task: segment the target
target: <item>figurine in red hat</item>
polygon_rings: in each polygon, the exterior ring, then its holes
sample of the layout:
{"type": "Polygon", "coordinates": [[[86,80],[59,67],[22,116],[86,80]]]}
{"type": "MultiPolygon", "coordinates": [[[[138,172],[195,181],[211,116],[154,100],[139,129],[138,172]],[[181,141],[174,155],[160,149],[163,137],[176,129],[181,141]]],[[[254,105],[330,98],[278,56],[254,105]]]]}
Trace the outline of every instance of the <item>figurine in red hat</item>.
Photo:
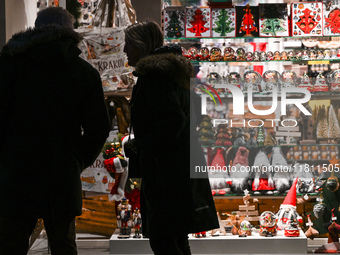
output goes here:
{"type": "Polygon", "coordinates": [[[289,222],[293,219],[297,220],[300,223],[302,223],[302,217],[298,215],[297,211],[296,210],[296,187],[298,179],[297,177],[294,182],[286,196],[286,197],[283,202],[280,206],[279,212],[276,214],[278,220],[277,225],[279,230],[284,230],[286,227],[290,226],[289,222]]]}

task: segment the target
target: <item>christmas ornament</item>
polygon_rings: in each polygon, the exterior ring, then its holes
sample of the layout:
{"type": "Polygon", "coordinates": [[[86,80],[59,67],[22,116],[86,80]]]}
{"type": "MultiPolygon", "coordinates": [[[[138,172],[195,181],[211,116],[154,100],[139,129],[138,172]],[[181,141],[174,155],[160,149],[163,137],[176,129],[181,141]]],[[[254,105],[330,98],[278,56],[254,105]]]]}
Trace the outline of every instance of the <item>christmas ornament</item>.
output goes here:
{"type": "Polygon", "coordinates": [[[255,138],[256,134],[256,132],[254,128],[249,128],[248,134],[249,132],[250,137],[247,141],[247,146],[257,146],[257,142],[255,138]]]}
{"type": "Polygon", "coordinates": [[[132,216],[133,217],[133,221],[135,230],[135,236],[134,234],[133,238],[139,238],[143,237],[141,235],[141,230],[142,220],[140,210],[137,208],[135,208],[135,209],[132,216]]]}
{"type": "Polygon", "coordinates": [[[250,70],[251,71],[246,71],[244,74],[244,90],[247,91],[249,87],[250,88],[254,91],[257,92],[261,92],[261,83],[262,77],[260,74],[260,73],[250,70]]]}
{"type": "Polygon", "coordinates": [[[287,237],[298,237],[300,234],[299,227],[298,229],[298,224],[296,218],[292,215],[290,219],[289,221],[288,219],[288,225],[284,230],[284,235],[287,237]]]}
{"type": "Polygon", "coordinates": [[[286,52],[284,51],[282,52],[281,53],[281,59],[279,59],[285,61],[288,60],[288,56],[286,52]]]}
{"type": "Polygon", "coordinates": [[[266,55],[267,56],[266,59],[268,61],[274,60],[274,56],[273,52],[269,51],[268,51],[266,55]]]}
{"type": "Polygon", "coordinates": [[[200,135],[199,140],[200,141],[202,146],[210,146],[215,143],[214,137],[214,133],[212,121],[210,116],[206,115],[204,115],[201,123],[200,124],[199,131],[198,131],[200,135]]]}
{"type": "Polygon", "coordinates": [[[311,215],[309,214],[307,215],[308,219],[308,223],[305,225],[309,227],[307,231],[305,233],[306,237],[311,239],[312,240],[319,235],[319,232],[311,226],[313,226],[313,224],[311,220],[311,215]]]}
{"type": "Polygon", "coordinates": [[[220,124],[217,129],[216,138],[217,138],[215,144],[217,146],[225,146],[223,147],[231,146],[232,144],[231,139],[232,135],[231,133],[225,124],[220,124]]]}
{"type": "Polygon", "coordinates": [[[339,35],[340,33],[340,26],[339,28],[340,22],[340,6],[339,2],[331,1],[327,1],[329,2],[324,2],[323,10],[324,24],[324,35],[339,35]]]}
{"type": "Polygon", "coordinates": [[[260,37],[264,37],[273,36],[273,37],[280,36],[289,36],[288,25],[288,13],[287,4],[259,4],[259,10],[260,14],[259,21],[260,33],[260,37]]]}
{"type": "Polygon", "coordinates": [[[238,230],[240,236],[251,236],[252,234],[251,230],[252,226],[249,221],[242,221],[240,224],[239,232],[238,230]]]}
{"type": "Polygon", "coordinates": [[[214,171],[209,171],[209,179],[210,185],[213,195],[217,194],[220,195],[224,195],[228,192],[230,191],[228,180],[229,176],[227,171],[219,171],[216,169],[221,169],[226,168],[226,166],[224,158],[225,151],[221,148],[217,148],[217,151],[215,156],[211,164],[212,169],[214,169],[214,171]]]}
{"type": "Polygon", "coordinates": [[[253,61],[253,54],[251,52],[247,52],[245,55],[246,57],[246,61],[253,61]]]}
{"type": "Polygon", "coordinates": [[[260,61],[261,58],[260,53],[261,52],[255,51],[253,54],[253,60],[256,61],[260,61]]]}
{"type": "Polygon", "coordinates": [[[259,127],[258,128],[257,136],[256,140],[257,138],[257,143],[259,146],[263,146],[264,144],[264,138],[265,140],[264,135],[264,133],[263,126],[261,126],[259,127]]]}
{"type": "Polygon", "coordinates": [[[333,92],[340,92],[340,70],[335,70],[328,74],[327,80],[330,86],[330,91],[333,92]]]}
{"type": "Polygon", "coordinates": [[[181,7],[169,7],[164,9],[164,37],[167,38],[179,38],[184,37],[184,33],[185,13],[185,8],[181,7]]]}
{"type": "Polygon", "coordinates": [[[198,59],[204,61],[205,61],[209,60],[210,56],[210,53],[208,48],[206,47],[202,47],[199,51],[198,55],[198,59]]]}
{"type": "Polygon", "coordinates": [[[242,89],[241,83],[242,81],[242,79],[239,73],[235,72],[232,72],[228,74],[227,79],[227,83],[231,85],[237,86],[238,88],[242,89]]]}
{"type": "Polygon", "coordinates": [[[277,232],[277,228],[276,223],[277,222],[275,214],[269,211],[264,211],[260,216],[260,229],[259,234],[262,236],[276,236],[277,232]]]}
{"type": "Polygon", "coordinates": [[[236,128],[236,130],[235,134],[236,138],[234,142],[234,145],[237,146],[245,146],[246,144],[246,142],[244,138],[244,132],[242,128],[236,128]]]}
{"type": "Polygon", "coordinates": [[[326,82],[326,78],[322,75],[322,71],[319,71],[319,72],[316,78],[315,83],[313,87],[313,91],[316,92],[328,92],[329,90],[328,84],[326,82]]]}
{"type": "Polygon", "coordinates": [[[294,36],[306,36],[304,35],[323,36],[323,8],[321,2],[317,2],[318,6],[317,8],[315,3],[303,3],[297,4],[293,3],[291,6],[291,21],[293,33],[294,36]]]}
{"type": "MultiPolygon", "coordinates": [[[[253,182],[252,185],[252,190],[255,191],[254,194],[259,194],[261,193],[257,191],[269,191],[274,190],[274,185],[272,173],[268,171],[270,167],[269,159],[264,150],[260,150],[256,156],[254,162],[253,166],[258,169],[255,173],[255,177],[253,182]]],[[[267,194],[272,194],[272,192],[267,192],[267,194]]]]}
{"type": "Polygon", "coordinates": [[[295,60],[295,53],[293,51],[289,51],[288,54],[288,60],[293,61],[291,60],[295,60]]]}
{"type": "Polygon", "coordinates": [[[265,91],[271,91],[274,87],[279,88],[280,84],[281,77],[279,72],[278,72],[274,70],[269,70],[265,72],[264,72],[262,77],[263,77],[264,86],[262,90],[265,91]]]}
{"type": "Polygon", "coordinates": [[[295,72],[288,70],[284,71],[283,71],[281,75],[282,79],[282,83],[281,87],[284,88],[292,87],[296,87],[296,76],[295,72]]]}
{"type": "Polygon", "coordinates": [[[308,91],[313,92],[313,85],[311,83],[310,77],[308,75],[307,71],[305,71],[302,78],[301,77],[301,81],[299,87],[302,88],[306,88],[308,91]]]}
{"type": "Polygon", "coordinates": [[[129,204],[129,200],[125,198],[123,198],[118,206],[118,213],[116,213],[117,221],[117,225],[119,228],[120,232],[118,236],[118,238],[129,238],[131,233],[131,221],[132,217],[131,210],[131,205],[129,204]]]}
{"type": "Polygon", "coordinates": [[[296,210],[296,187],[298,179],[299,178],[296,178],[292,185],[283,202],[280,206],[280,208],[276,216],[278,220],[277,225],[279,230],[283,230],[287,228],[286,227],[290,226],[292,227],[287,230],[291,231],[291,235],[297,234],[296,233],[296,220],[302,223],[302,219],[298,214],[296,210]]]}
{"type": "Polygon", "coordinates": [[[224,50],[223,60],[226,61],[231,61],[236,60],[236,58],[235,51],[230,47],[226,47],[224,50]]]}
{"type": "Polygon", "coordinates": [[[332,192],[333,192],[337,191],[339,187],[339,183],[338,178],[334,176],[334,171],[331,172],[331,177],[328,178],[325,185],[326,185],[326,188],[332,192]]]}
{"type": "Polygon", "coordinates": [[[264,51],[260,52],[260,61],[266,61],[267,60],[267,56],[266,52],[262,52],[264,51]]]}
{"type": "Polygon", "coordinates": [[[197,60],[198,58],[199,51],[198,50],[196,47],[190,47],[187,52],[187,58],[191,60],[197,60]]]}
{"type": "Polygon", "coordinates": [[[210,51],[210,60],[213,61],[220,61],[222,58],[222,53],[221,49],[217,47],[213,47],[210,51]]]}
{"type": "Polygon", "coordinates": [[[212,14],[212,37],[235,37],[236,32],[235,27],[235,22],[236,17],[235,14],[235,9],[233,8],[220,9],[218,8],[212,8],[211,12],[212,14]]]}
{"type": "Polygon", "coordinates": [[[248,160],[249,150],[242,146],[238,148],[237,152],[232,164],[233,171],[230,172],[231,186],[231,191],[234,193],[243,193],[244,189],[248,189],[249,184],[248,182],[250,178],[249,172],[241,170],[242,167],[250,165],[249,164],[248,160]]]}
{"type": "Polygon", "coordinates": [[[240,61],[244,61],[245,59],[245,50],[242,48],[238,48],[236,51],[236,60],[240,61]]]}
{"type": "Polygon", "coordinates": [[[316,137],[319,139],[327,139],[328,137],[328,127],[327,114],[325,106],[324,105],[319,109],[318,118],[318,119],[316,127],[316,137]]]}
{"type": "Polygon", "coordinates": [[[281,60],[281,55],[279,51],[275,51],[274,54],[273,60],[281,60]]]}
{"type": "Polygon", "coordinates": [[[258,6],[254,6],[250,7],[248,3],[245,7],[243,6],[236,6],[237,22],[237,26],[238,36],[244,36],[246,37],[257,36],[259,35],[258,30],[258,6]]]}
{"type": "Polygon", "coordinates": [[[326,204],[321,201],[323,201],[322,196],[321,197],[316,199],[318,203],[314,205],[313,210],[314,215],[317,219],[321,219],[326,209],[326,204]]]}
{"type": "Polygon", "coordinates": [[[186,8],[186,13],[185,36],[188,37],[210,37],[210,8],[193,8],[190,7],[186,8]]]}
{"type": "Polygon", "coordinates": [[[274,170],[274,176],[273,176],[275,188],[279,193],[283,193],[287,191],[290,187],[290,175],[287,171],[287,169],[289,170],[287,162],[284,156],[280,147],[273,147],[272,150],[272,154],[270,160],[270,162],[274,170]]]}

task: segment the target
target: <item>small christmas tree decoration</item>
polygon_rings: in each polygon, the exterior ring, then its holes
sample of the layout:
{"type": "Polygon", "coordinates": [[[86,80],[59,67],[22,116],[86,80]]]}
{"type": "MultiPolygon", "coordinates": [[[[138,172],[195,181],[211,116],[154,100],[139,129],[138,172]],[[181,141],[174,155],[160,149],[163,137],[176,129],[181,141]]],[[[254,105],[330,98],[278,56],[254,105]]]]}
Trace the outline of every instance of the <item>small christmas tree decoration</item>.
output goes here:
{"type": "Polygon", "coordinates": [[[235,9],[233,8],[228,8],[222,9],[216,8],[212,8],[211,12],[212,18],[212,37],[235,37],[235,28],[236,20],[235,9]]]}
{"type": "Polygon", "coordinates": [[[210,146],[215,143],[214,137],[214,133],[212,121],[210,117],[211,116],[205,115],[203,118],[202,122],[200,123],[199,132],[200,138],[199,136],[199,141],[200,141],[202,146],[210,146]]]}
{"type": "Polygon", "coordinates": [[[288,11],[287,4],[259,4],[260,16],[259,22],[260,32],[260,36],[262,37],[275,36],[273,37],[280,36],[289,36],[288,21],[288,11]]]}
{"type": "Polygon", "coordinates": [[[268,132],[265,139],[264,144],[266,146],[273,146],[277,144],[276,140],[274,139],[271,133],[272,132],[268,132]]]}
{"type": "Polygon", "coordinates": [[[249,6],[249,4],[245,5],[247,6],[236,6],[236,15],[237,19],[236,26],[237,36],[242,37],[242,36],[246,37],[250,37],[259,36],[258,22],[259,18],[258,16],[259,10],[258,6],[249,6]]]}
{"type": "Polygon", "coordinates": [[[327,114],[325,106],[323,104],[323,106],[319,108],[318,119],[316,123],[317,123],[316,130],[316,138],[319,139],[327,139],[328,137],[328,127],[327,114]]]}
{"type": "Polygon", "coordinates": [[[335,111],[333,107],[333,105],[331,105],[329,110],[328,117],[328,138],[330,138],[335,139],[340,138],[340,129],[339,122],[336,115],[335,111]]]}
{"type": "Polygon", "coordinates": [[[225,146],[223,147],[231,146],[232,144],[231,139],[232,135],[228,128],[227,128],[225,124],[220,124],[218,127],[216,135],[216,140],[215,145],[218,146],[225,146]]]}
{"type": "Polygon", "coordinates": [[[302,3],[291,3],[291,18],[292,30],[293,36],[304,36],[308,35],[317,36],[323,36],[323,7],[322,2],[316,2],[310,3],[304,2],[302,3]]]}
{"type": "Polygon", "coordinates": [[[210,8],[199,8],[189,7],[186,9],[185,37],[210,37],[211,33],[210,26],[211,21],[210,18],[210,8]]]}
{"type": "Polygon", "coordinates": [[[263,127],[261,126],[258,128],[257,137],[256,139],[259,146],[263,146],[265,141],[264,132],[263,127]]]}
{"type": "Polygon", "coordinates": [[[184,37],[185,9],[184,7],[169,7],[164,9],[164,37],[167,38],[177,38],[184,37]]]}
{"type": "Polygon", "coordinates": [[[323,30],[324,35],[339,35],[340,33],[340,4],[339,2],[331,1],[326,1],[328,2],[324,2],[323,8],[324,26],[324,32],[323,30]]]}

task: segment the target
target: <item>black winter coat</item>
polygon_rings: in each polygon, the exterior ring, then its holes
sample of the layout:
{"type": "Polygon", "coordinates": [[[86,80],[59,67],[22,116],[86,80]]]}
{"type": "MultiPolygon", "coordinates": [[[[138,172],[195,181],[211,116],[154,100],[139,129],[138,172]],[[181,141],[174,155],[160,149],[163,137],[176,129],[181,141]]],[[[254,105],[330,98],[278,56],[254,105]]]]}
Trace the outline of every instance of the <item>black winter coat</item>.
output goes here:
{"type": "Polygon", "coordinates": [[[134,89],[131,104],[131,119],[140,158],[142,181],[141,211],[143,222],[143,234],[149,236],[154,234],[162,235],[162,233],[193,233],[218,228],[218,224],[215,207],[212,197],[208,178],[194,179],[190,177],[190,146],[199,147],[196,160],[200,164],[205,164],[203,154],[197,139],[190,137],[195,130],[190,130],[190,95],[189,84],[193,69],[190,62],[183,57],[170,53],[146,56],[137,64],[135,74],[139,78],[134,89]],[[195,143],[190,145],[190,140],[195,143]]]}
{"type": "Polygon", "coordinates": [[[77,33],[73,31],[53,26],[47,26],[43,28],[31,29],[15,34],[3,49],[0,56],[0,215],[7,216],[33,215],[39,217],[45,216],[52,217],[75,216],[81,214],[82,206],[82,194],[80,176],[82,170],[91,165],[100,152],[110,129],[99,73],[89,64],[79,57],[80,51],[77,47],[80,39],[77,33]]]}

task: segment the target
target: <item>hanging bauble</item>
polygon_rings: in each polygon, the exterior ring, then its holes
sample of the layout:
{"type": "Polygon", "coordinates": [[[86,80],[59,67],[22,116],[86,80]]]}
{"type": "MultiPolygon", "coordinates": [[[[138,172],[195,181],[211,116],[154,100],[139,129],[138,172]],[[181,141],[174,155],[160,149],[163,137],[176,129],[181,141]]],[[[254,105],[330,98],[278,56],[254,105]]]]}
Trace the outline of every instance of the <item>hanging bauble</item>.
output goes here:
{"type": "Polygon", "coordinates": [[[328,178],[326,182],[326,185],[327,189],[328,189],[332,192],[336,192],[334,191],[338,190],[339,186],[339,182],[337,177],[333,176],[332,176],[328,178]]]}

